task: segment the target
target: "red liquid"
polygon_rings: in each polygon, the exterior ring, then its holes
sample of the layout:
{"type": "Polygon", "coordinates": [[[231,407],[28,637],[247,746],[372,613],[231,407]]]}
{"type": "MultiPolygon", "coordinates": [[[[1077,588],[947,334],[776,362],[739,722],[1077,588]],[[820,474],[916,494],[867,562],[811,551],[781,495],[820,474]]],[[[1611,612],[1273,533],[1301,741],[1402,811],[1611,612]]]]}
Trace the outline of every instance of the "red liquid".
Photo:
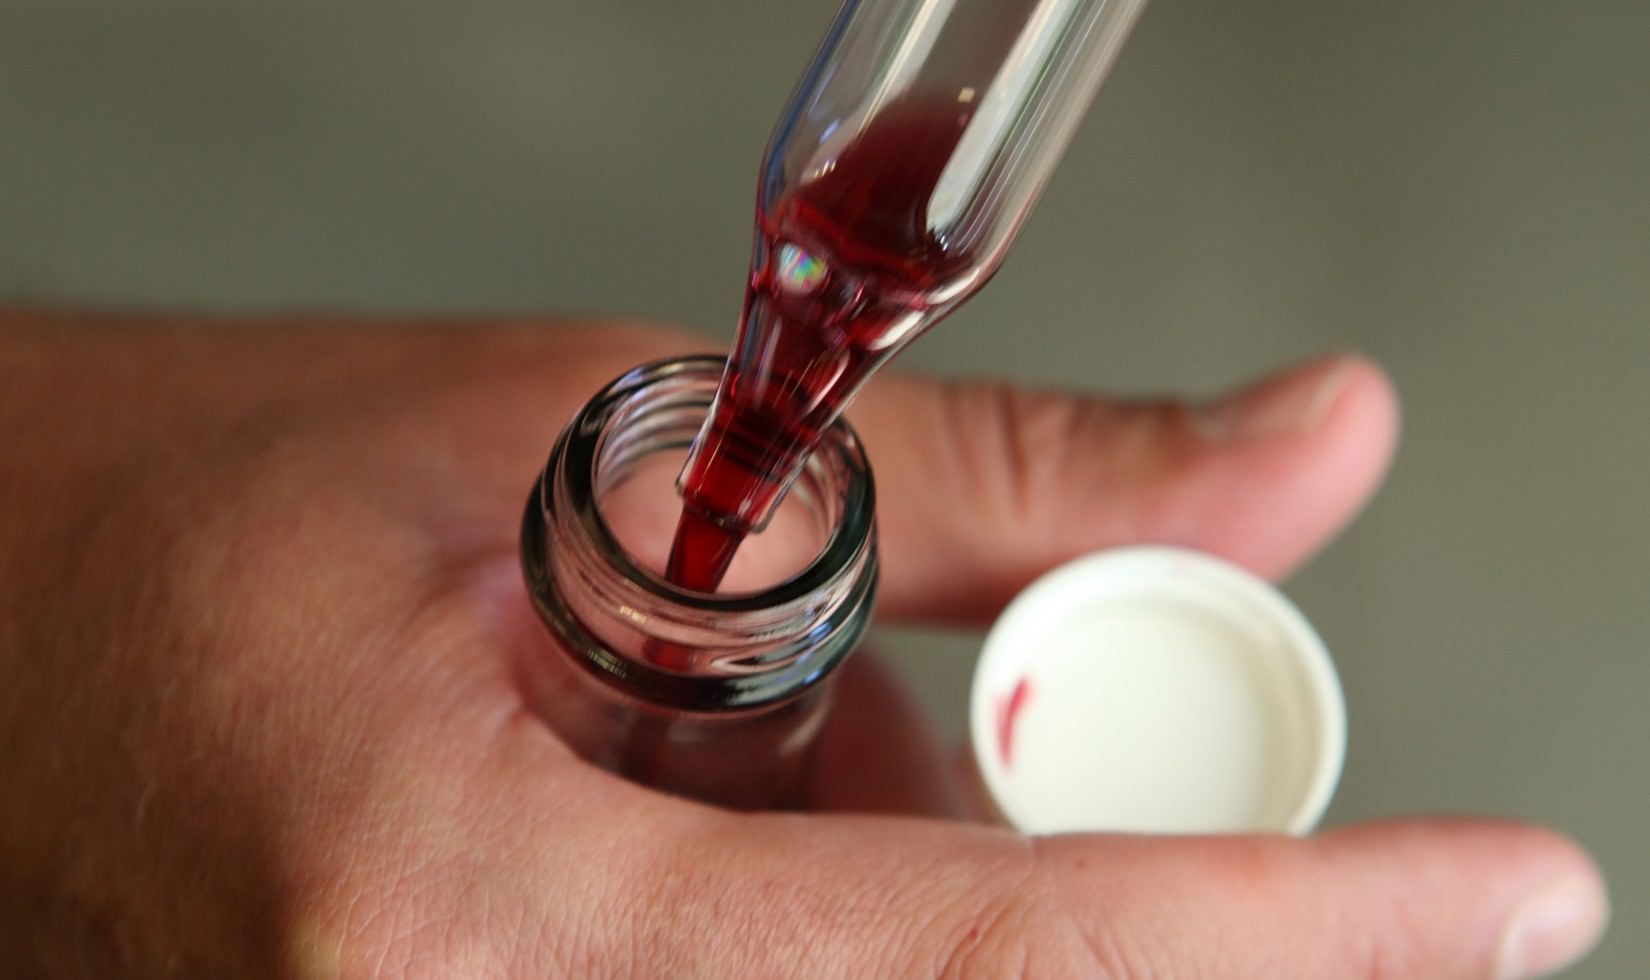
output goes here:
{"type": "Polygon", "coordinates": [[[674,584],[700,591],[715,591],[744,536],[763,521],[846,403],[880,364],[972,289],[956,288],[975,272],[970,244],[929,228],[929,203],[968,121],[969,105],[907,99],[884,108],[861,133],[834,155],[819,153],[794,188],[759,216],[758,239],[738,337],[710,419],[679,483],[685,503],[666,573],[674,584]]]}
{"type": "Polygon", "coordinates": [[[666,580],[683,588],[704,592],[712,592],[717,588],[744,536],[743,532],[734,532],[703,516],[695,510],[684,508],[677,525],[666,570],[666,580]]]}
{"type": "Polygon", "coordinates": [[[1002,764],[1005,769],[1011,767],[1014,734],[1019,715],[1030,696],[1031,692],[1028,678],[1021,678],[1008,696],[999,699],[996,710],[998,747],[1002,764]]]}

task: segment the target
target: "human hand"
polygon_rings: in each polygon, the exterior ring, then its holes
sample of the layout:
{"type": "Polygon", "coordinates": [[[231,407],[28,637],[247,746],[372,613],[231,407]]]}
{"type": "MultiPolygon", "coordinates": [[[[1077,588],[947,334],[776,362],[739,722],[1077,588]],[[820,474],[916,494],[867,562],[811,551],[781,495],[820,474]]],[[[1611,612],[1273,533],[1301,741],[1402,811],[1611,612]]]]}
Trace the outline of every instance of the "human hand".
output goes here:
{"type": "MultiPolygon", "coordinates": [[[[516,569],[516,529],[523,498],[559,426],[598,386],[637,362],[706,346],[677,334],[611,324],[560,328],[22,323],[15,316],[0,355],[0,718],[9,791],[0,807],[0,959],[44,976],[744,976],[1475,977],[1532,975],[1578,954],[1603,926],[1598,874],[1574,845],[1541,830],[1492,822],[1402,821],[1326,833],[1314,839],[1081,836],[1027,840],[998,829],[884,815],[733,814],[663,796],[584,766],[523,705],[510,658],[541,635],[516,569]]],[[[878,471],[885,616],[979,622],[1050,564],[1101,546],[1151,540],[1195,546],[1277,575],[1312,551],[1356,510],[1382,473],[1396,428],[1390,389],[1367,363],[1347,359],[1312,366],[1205,413],[881,378],[851,413],[878,471]]],[[[853,746],[901,702],[869,663],[845,667],[839,709],[826,738],[821,803],[859,810],[935,810],[956,804],[922,726],[906,724],[896,752],[866,756],[853,746]]]]}

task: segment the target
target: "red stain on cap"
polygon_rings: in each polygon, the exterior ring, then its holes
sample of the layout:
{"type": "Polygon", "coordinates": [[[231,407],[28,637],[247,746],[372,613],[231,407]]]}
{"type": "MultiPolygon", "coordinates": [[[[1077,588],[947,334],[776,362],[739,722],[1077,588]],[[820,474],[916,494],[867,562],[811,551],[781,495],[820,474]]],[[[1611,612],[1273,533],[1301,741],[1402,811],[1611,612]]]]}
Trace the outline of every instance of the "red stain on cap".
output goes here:
{"type": "Polygon", "coordinates": [[[997,730],[999,754],[1005,769],[1011,766],[1013,737],[1016,722],[1020,712],[1029,698],[1030,686],[1027,678],[1022,677],[1008,696],[999,698],[997,705],[997,730]]]}

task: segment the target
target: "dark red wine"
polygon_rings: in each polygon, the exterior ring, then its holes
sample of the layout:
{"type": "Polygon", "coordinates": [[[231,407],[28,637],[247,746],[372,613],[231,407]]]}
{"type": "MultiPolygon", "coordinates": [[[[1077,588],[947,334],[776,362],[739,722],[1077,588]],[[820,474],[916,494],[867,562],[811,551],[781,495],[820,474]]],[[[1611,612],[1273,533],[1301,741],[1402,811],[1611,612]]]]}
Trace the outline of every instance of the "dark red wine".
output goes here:
{"type": "Polygon", "coordinates": [[[1008,696],[1000,698],[996,706],[998,751],[1004,770],[1012,765],[1014,736],[1019,716],[1031,694],[1029,679],[1022,677],[1008,696]]]}
{"type": "Polygon", "coordinates": [[[711,593],[717,588],[745,534],[726,528],[692,509],[684,508],[677,525],[666,570],[666,580],[683,588],[711,593]]]}
{"type": "Polygon", "coordinates": [[[666,573],[673,583],[700,591],[715,591],[743,538],[764,520],[845,404],[881,363],[963,296],[974,270],[972,249],[950,230],[931,227],[930,202],[968,121],[969,105],[908,99],[882,109],[865,129],[832,155],[826,141],[793,187],[759,215],[755,256],[736,343],[710,419],[678,483],[685,503],[666,573]]]}

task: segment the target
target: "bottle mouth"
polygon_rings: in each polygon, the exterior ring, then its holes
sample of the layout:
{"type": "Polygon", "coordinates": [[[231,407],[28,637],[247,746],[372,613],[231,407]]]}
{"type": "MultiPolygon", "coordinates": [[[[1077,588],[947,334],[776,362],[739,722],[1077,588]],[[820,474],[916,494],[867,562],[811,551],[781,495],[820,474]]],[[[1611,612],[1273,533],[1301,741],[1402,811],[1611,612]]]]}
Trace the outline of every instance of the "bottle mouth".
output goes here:
{"type": "Polygon", "coordinates": [[[540,615],[594,672],[666,706],[694,710],[746,707],[788,697],[811,685],[852,650],[867,622],[876,581],[874,480],[858,439],[844,421],[832,425],[791,491],[828,530],[820,550],[800,570],[758,590],[712,594],[677,587],[632,554],[603,513],[602,501],[643,459],[688,448],[710,411],[726,362],[718,357],[698,356],[647,363],[624,374],[593,396],[564,429],[527,504],[521,539],[523,569],[540,615]],[[685,669],[667,669],[642,654],[649,642],[706,652],[685,669]]]}
{"type": "Polygon", "coordinates": [[[798,604],[809,602],[855,564],[855,558],[870,546],[874,533],[874,486],[870,468],[856,435],[844,421],[833,426],[805,468],[795,491],[818,505],[829,529],[823,548],[801,570],[761,589],[746,592],[708,593],[680,588],[638,561],[613,530],[600,505],[600,497],[646,454],[691,445],[712,403],[726,363],[721,357],[695,356],[654,362],[634,368],[601,390],[577,413],[560,440],[551,463],[558,463],[559,498],[606,561],[647,593],[688,609],[721,614],[781,613],[798,604]]]}

